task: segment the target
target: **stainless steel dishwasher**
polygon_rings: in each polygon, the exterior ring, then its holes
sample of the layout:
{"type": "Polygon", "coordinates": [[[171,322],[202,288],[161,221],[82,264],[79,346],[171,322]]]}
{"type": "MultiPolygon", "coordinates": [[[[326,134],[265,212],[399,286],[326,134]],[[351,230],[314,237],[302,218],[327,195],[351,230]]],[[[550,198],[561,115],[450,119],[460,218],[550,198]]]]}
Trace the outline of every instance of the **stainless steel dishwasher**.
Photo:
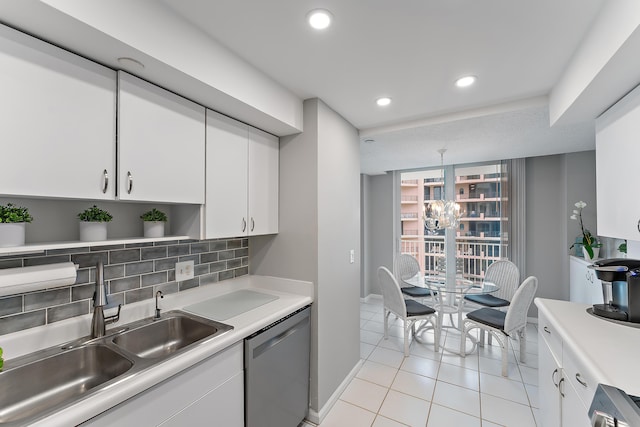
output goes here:
{"type": "Polygon", "coordinates": [[[307,414],[309,402],[310,317],[310,306],[307,306],[279,320],[246,338],[244,351],[245,373],[245,427],[297,427],[307,414]]]}

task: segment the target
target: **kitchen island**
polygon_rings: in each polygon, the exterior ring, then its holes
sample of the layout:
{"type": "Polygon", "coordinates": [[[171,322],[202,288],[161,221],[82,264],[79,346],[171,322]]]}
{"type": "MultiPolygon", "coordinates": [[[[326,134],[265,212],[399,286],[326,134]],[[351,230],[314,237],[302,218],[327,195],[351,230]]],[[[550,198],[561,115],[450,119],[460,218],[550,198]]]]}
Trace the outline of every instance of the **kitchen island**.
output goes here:
{"type": "MultiPolygon", "coordinates": [[[[242,341],[246,337],[285,316],[311,303],[313,295],[313,283],[263,276],[242,276],[242,277],[165,296],[161,301],[162,312],[184,308],[209,299],[227,295],[240,290],[250,290],[278,298],[227,319],[222,322],[234,326],[232,330],[180,354],[124,381],[117,382],[111,386],[67,406],[57,412],[39,420],[31,425],[63,426],[80,424],[124,402],[145,392],[158,384],[186,371],[203,361],[242,341]]],[[[88,335],[91,318],[87,315],[3,336],[0,339],[0,344],[5,350],[6,369],[11,369],[11,359],[54,346],[88,335]]],[[[154,315],[155,301],[148,300],[123,307],[120,320],[114,328],[154,315]]]]}

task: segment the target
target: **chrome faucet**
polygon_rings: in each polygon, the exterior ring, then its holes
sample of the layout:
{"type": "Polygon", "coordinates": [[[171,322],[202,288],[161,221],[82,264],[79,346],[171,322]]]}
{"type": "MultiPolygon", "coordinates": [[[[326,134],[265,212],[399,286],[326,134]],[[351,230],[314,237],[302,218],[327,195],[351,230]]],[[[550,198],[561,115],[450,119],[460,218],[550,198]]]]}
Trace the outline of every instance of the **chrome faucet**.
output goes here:
{"type": "Polygon", "coordinates": [[[155,301],[156,302],[155,309],[155,313],[154,320],[156,320],[160,319],[160,314],[161,310],[158,306],[158,298],[162,298],[164,297],[162,291],[157,290],[159,291],[156,292],[155,301]]]}
{"type": "Polygon", "coordinates": [[[103,307],[108,304],[106,290],[104,283],[104,267],[102,261],[98,261],[96,268],[96,282],[93,300],[93,306],[94,310],[91,325],[91,337],[96,338],[104,336],[106,331],[106,325],[108,324],[118,322],[121,308],[121,304],[118,305],[118,310],[117,314],[105,318],[103,310],[103,307]]]}

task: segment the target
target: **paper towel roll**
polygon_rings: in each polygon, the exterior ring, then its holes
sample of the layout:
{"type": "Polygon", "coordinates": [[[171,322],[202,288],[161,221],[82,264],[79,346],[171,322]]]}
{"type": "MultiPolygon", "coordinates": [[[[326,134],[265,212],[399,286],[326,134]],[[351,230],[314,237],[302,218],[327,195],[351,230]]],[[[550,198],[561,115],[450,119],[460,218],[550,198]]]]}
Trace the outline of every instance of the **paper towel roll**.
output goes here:
{"type": "Polygon", "coordinates": [[[0,269],[0,296],[4,296],[17,294],[49,288],[68,285],[75,283],[77,272],[77,265],[71,262],[50,264],[45,265],[4,269],[0,269]]]}

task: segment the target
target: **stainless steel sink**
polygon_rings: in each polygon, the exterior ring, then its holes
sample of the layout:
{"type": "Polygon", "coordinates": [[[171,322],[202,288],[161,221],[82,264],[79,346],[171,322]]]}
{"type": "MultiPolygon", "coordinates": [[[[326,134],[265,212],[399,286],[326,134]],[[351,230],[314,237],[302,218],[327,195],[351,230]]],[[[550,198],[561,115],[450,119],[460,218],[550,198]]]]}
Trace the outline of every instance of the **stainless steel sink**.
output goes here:
{"type": "Polygon", "coordinates": [[[92,389],[128,371],[133,366],[133,362],[104,345],[87,345],[35,361],[7,371],[0,373],[0,423],[24,420],[83,394],[92,389]]]}
{"type": "Polygon", "coordinates": [[[14,359],[5,361],[4,372],[0,372],[0,426],[4,427],[30,424],[97,393],[114,383],[119,382],[153,368],[157,363],[179,355],[232,329],[232,326],[177,310],[164,313],[159,320],[148,318],[114,328],[103,337],[92,339],[85,337],[63,345],[46,349],[14,359]]]}
{"type": "Polygon", "coordinates": [[[218,335],[230,329],[229,325],[215,324],[218,322],[204,322],[187,316],[183,313],[174,312],[160,319],[119,335],[113,339],[113,343],[121,348],[142,358],[158,358],[168,356],[185,347],[203,339],[218,335]]]}

